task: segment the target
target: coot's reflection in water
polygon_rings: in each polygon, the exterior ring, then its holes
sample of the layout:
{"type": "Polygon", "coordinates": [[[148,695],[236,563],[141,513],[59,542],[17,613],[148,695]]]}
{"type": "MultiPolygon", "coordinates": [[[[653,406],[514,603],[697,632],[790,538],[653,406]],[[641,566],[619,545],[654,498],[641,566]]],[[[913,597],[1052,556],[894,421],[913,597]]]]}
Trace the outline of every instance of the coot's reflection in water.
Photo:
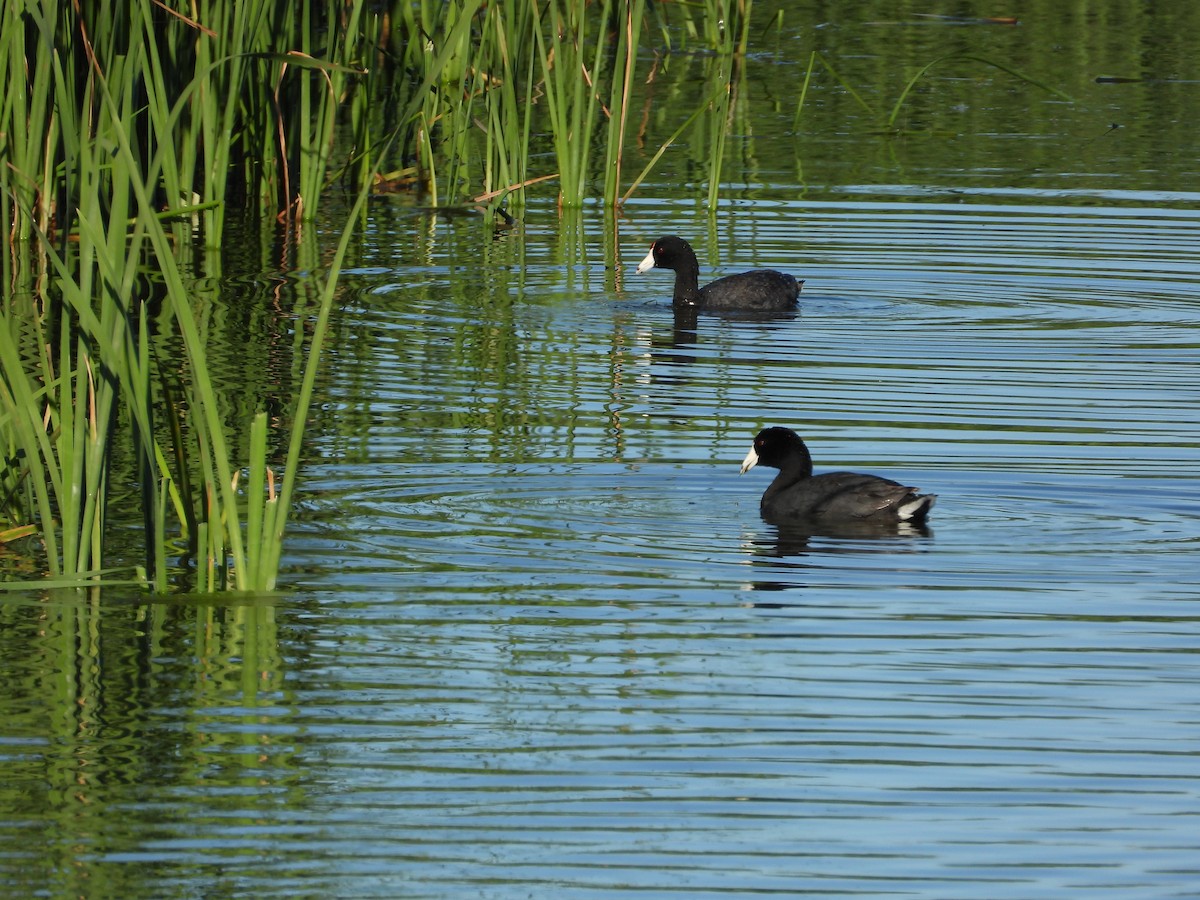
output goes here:
{"type": "Polygon", "coordinates": [[[764,523],[764,534],[750,536],[743,545],[755,556],[781,559],[811,553],[815,541],[820,541],[819,553],[851,553],[896,552],[933,537],[933,530],[926,524],[915,525],[908,523],[844,523],[830,527],[817,527],[810,523],[764,523]]]}

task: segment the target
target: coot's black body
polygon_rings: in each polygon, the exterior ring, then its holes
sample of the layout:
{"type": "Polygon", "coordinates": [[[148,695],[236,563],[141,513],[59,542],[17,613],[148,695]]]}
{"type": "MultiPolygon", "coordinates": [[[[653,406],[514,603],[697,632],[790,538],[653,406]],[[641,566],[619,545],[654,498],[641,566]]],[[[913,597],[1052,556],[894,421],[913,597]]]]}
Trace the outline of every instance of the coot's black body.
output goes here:
{"type": "Polygon", "coordinates": [[[675,270],[676,276],[672,304],[677,308],[693,308],[702,310],[762,312],[785,311],[795,308],[803,282],[786,273],[763,269],[727,276],[712,282],[702,288],[698,286],[699,270],[698,260],[691,246],[684,239],[674,236],[664,236],[655,241],[648,254],[636,269],[639,274],[656,267],[675,270]]]}
{"type": "Polygon", "coordinates": [[[853,524],[924,523],[936,499],[936,495],[919,493],[917,489],[874,475],[845,472],[835,472],[813,475],[811,456],[803,440],[792,429],[773,427],[759,432],[741,467],[742,474],[759,464],[781,470],[762,496],[760,507],[763,518],[772,523],[799,522],[853,524]]]}

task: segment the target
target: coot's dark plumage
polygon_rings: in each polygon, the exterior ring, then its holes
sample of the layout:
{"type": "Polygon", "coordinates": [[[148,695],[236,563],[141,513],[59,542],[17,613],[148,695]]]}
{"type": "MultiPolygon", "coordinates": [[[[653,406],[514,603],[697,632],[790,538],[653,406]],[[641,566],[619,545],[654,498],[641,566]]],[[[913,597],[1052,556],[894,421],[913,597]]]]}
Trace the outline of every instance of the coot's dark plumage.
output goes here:
{"type": "Polygon", "coordinates": [[[813,476],[811,456],[803,440],[793,430],[773,426],[759,432],[741,467],[742,474],[759,464],[779,469],[779,473],[763,494],[760,507],[763,518],[772,523],[795,521],[854,523],[924,523],[937,495],[919,494],[918,490],[878,476],[837,471],[813,476]]]}
{"type": "Polygon", "coordinates": [[[761,269],[728,276],[714,281],[702,288],[698,287],[699,269],[697,258],[691,246],[684,240],[676,236],[664,236],[655,241],[646,257],[638,266],[636,272],[642,273],[656,267],[675,270],[676,276],[673,297],[673,306],[712,310],[764,312],[789,310],[795,307],[802,283],[791,275],[771,270],[761,269]]]}

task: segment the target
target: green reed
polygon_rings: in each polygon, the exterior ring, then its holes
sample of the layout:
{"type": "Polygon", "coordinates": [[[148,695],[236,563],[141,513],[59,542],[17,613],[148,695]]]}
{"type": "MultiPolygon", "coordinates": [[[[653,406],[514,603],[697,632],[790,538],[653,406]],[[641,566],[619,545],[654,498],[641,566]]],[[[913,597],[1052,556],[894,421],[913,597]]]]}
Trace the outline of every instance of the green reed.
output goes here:
{"type": "MultiPolygon", "coordinates": [[[[609,205],[620,203],[632,91],[650,64],[637,53],[649,24],[645,0],[529,0],[508,4],[486,4],[478,0],[449,0],[443,3],[399,4],[391,31],[364,83],[367,100],[353,130],[359,146],[370,146],[373,134],[396,133],[405,156],[404,163],[389,174],[389,189],[401,189],[411,176],[433,206],[481,206],[489,213],[502,204],[519,209],[530,186],[555,178],[561,206],[577,206],[594,199],[609,205]],[[552,151],[555,169],[533,172],[535,155],[548,145],[552,151]],[[376,123],[373,130],[363,126],[370,119],[376,123]]],[[[744,0],[715,0],[694,11],[685,4],[671,4],[669,14],[653,3],[655,21],[665,36],[668,18],[683,16],[702,40],[724,54],[743,50],[748,36],[750,4],[744,0]]]]}
{"type": "Polygon", "coordinates": [[[706,0],[705,37],[711,47],[723,53],[735,53],[744,55],[748,46],[752,0],[706,0]]]}
{"type": "MultiPolygon", "coordinates": [[[[117,576],[105,568],[105,536],[113,516],[112,497],[134,491],[145,534],[144,576],[156,590],[168,590],[169,557],[194,559],[197,590],[273,589],[301,457],[301,440],[340,271],[353,229],[347,226],[332,257],[302,233],[335,171],[355,189],[349,224],[358,220],[374,173],[395,162],[390,142],[404,149],[433,203],[521,207],[526,189],[555,177],[561,205],[576,208],[597,195],[610,207],[621,201],[624,144],[645,16],[645,0],[534,0],[506,5],[470,0],[395,4],[384,13],[360,0],[323,0],[294,9],[266,0],[212,0],[197,19],[152,0],[133,0],[104,15],[53,0],[0,0],[0,67],[12,87],[0,100],[0,206],[10,239],[2,258],[4,302],[0,317],[0,540],[24,540],[36,528],[48,576],[60,583],[117,576]],[[296,329],[300,382],[287,432],[263,413],[263,396],[219,388],[210,366],[214,291],[231,214],[259,223],[282,222],[299,269],[314,274],[295,288],[308,330],[296,329]],[[536,152],[549,144],[557,171],[532,171],[536,152]]],[[[716,159],[709,203],[715,202],[733,66],[726,65],[718,86],[675,135],[705,114],[716,159]]],[[[724,54],[744,47],[749,3],[709,3],[726,26],[715,30],[698,20],[724,54]]],[[[668,147],[668,141],[626,192],[629,196],[668,147]]]]}
{"type": "Polygon", "coordinates": [[[482,104],[483,114],[480,118],[485,140],[481,183],[482,191],[474,199],[484,202],[507,201],[511,207],[524,206],[524,190],[528,177],[529,144],[531,133],[534,59],[531,53],[521,53],[534,26],[533,11],[529,4],[488,4],[485,8],[475,78],[477,90],[472,93],[482,104]]]}
{"type": "Polygon", "coordinates": [[[617,34],[609,97],[607,138],[604,162],[604,199],[606,207],[616,205],[621,183],[621,170],[631,91],[633,85],[639,40],[644,14],[644,0],[620,4],[615,23],[617,34]]]}
{"type": "MultiPolygon", "coordinates": [[[[545,36],[542,27],[535,27],[533,36],[542,73],[548,117],[559,170],[560,204],[567,207],[581,206],[587,193],[587,175],[593,131],[599,108],[597,85],[603,77],[606,60],[606,47],[603,26],[611,14],[611,2],[604,0],[589,16],[587,0],[545,0],[545,36]]],[[[539,22],[544,14],[537,0],[532,0],[539,22]]]]}
{"type": "MultiPolygon", "coordinates": [[[[4,305],[0,315],[0,446],[6,453],[0,480],[6,517],[18,534],[36,525],[48,576],[59,581],[104,577],[104,545],[114,478],[136,486],[146,535],[146,569],[156,589],[167,589],[167,558],[175,528],[196,558],[199,590],[270,589],[275,581],[286,513],[313,380],[307,373],[292,426],[295,435],[278,486],[267,456],[267,422],[262,414],[253,417],[243,460],[208,365],[207,307],[196,300],[191,252],[197,237],[219,243],[226,212],[246,196],[260,198],[259,213],[311,214],[324,184],[336,111],[353,68],[360,3],[326,3],[323,14],[284,26],[273,3],[211,4],[209,25],[170,14],[148,0],[122,6],[111,16],[95,16],[55,3],[6,0],[0,8],[0,68],[30,89],[9,90],[0,108],[5,165],[0,172],[0,204],[13,235],[4,259],[4,305]],[[318,37],[344,62],[313,60],[318,37]],[[287,76],[298,68],[309,74],[289,93],[287,76]],[[334,22],[342,25],[336,40],[325,31],[334,22]],[[310,79],[325,89],[305,93],[310,79]]],[[[349,227],[326,275],[305,367],[315,369],[349,227]]]]}
{"type": "MultiPolygon", "coordinates": [[[[39,63],[32,67],[45,76],[40,96],[12,91],[4,113],[9,123],[22,114],[43,121],[50,136],[62,136],[66,166],[73,175],[75,241],[52,245],[46,235],[52,211],[62,223],[67,211],[38,196],[41,191],[54,198],[57,181],[47,172],[54,163],[41,138],[26,135],[33,145],[17,158],[28,169],[6,168],[4,186],[16,232],[42,235],[46,243],[41,254],[20,243],[8,257],[27,291],[5,303],[0,355],[5,387],[2,419],[8,444],[23,461],[29,492],[28,516],[39,518],[51,576],[95,572],[101,566],[107,492],[109,437],[118,408],[118,390],[136,391],[144,375],[136,355],[112,369],[103,348],[129,349],[125,334],[129,312],[122,302],[133,282],[133,273],[121,264],[128,251],[137,254],[141,235],[128,235],[126,223],[108,215],[109,209],[120,209],[128,200],[124,182],[108,175],[107,145],[114,133],[102,127],[99,141],[81,139],[78,116],[94,99],[92,82],[78,83],[62,75],[60,57],[48,71],[39,63]],[[32,196],[24,188],[32,182],[39,186],[32,196]]],[[[3,12],[6,36],[22,30],[24,42],[5,41],[5,68],[11,73],[19,61],[12,56],[47,56],[61,28],[52,9],[31,18],[34,28],[27,30],[13,20],[14,10],[6,5],[3,12]]],[[[126,91],[119,105],[127,113],[132,105],[132,92],[126,91]]]]}
{"type": "Polygon", "coordinates": [[[676,16],[687,39],[718,53],[744,53],[748,43],[752,0],[701,0],[701,2],[685,2],[666,4],[654,4],[654,12],[664,45],[671,48],[671,19],[676,16]]]}

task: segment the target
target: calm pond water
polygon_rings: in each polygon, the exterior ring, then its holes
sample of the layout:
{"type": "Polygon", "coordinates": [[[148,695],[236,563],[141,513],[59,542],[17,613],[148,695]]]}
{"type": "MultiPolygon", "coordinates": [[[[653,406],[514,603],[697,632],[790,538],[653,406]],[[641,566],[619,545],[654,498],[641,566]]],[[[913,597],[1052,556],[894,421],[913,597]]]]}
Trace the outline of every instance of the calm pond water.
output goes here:
{"type": "MultiPolygon", "coordinates": [[[[1191,150],[1165,175],[1116,146],[1104,160],[1069,157],[1070,137],[1053,137],[1064,165],[1031,183],[989,176],[990,164],[928,160],[936,175],[906,181],[882,164],[816,190],[787,181],[789,164],[730,173],[730,200],[711,218],[665,174],[615,221],[594,210],[562,220],[549,200],[535,200],[516,227],[494,231],[475,218],[437,219],[395,197],[375,203],[338,315],[281,594],[264,598],[150,598],[138,593],[2,595],[0,889],[10,897],[643,897],[818,896],[973,898],[1200,896],[1200,519],[1200,200],[1191,150]],[[757,514],[768,471],[737,472],[754,432],[764,424],[792,425],[808,438],[818,468],[871,470],[939,494],[928,533],[846,537],[780,532],[757,514]],[[694,241],[705,276],[770,265],[807,278],[799,314],[760,321],[706,316],[689,328],[669,310],[670,273],[632,273],[653,238],[675,231],[694,241]]],[[[266,308],[279,273],[256,273],[241,301],[266,308]]]]}

